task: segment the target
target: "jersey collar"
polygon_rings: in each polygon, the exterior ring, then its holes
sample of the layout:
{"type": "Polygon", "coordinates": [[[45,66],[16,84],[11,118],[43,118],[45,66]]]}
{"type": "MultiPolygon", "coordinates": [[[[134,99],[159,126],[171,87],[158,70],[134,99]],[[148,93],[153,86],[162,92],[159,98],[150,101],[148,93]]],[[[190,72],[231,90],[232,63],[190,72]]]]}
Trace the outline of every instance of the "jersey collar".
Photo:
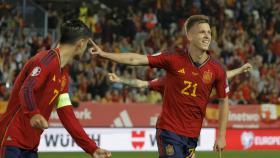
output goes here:
{"type": "Polygon", "coordinates": [[[207,53],[208,57],[207,58],[202,64],[198,65],[194,62],[190,55],[188,51],[186,50],[187,55],[189,60],[191,61],[192,65],[198,68],[200,68],[204,66],[211,58],[211,57],[208,52],[207,50],[207,53]]]}

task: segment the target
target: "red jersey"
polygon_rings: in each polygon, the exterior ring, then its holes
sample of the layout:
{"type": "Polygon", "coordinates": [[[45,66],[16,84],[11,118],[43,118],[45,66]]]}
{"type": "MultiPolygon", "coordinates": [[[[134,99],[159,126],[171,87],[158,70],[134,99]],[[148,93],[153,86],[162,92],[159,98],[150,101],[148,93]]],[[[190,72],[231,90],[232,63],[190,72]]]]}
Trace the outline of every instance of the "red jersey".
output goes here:
{"type": "Polygon", "coordinates": [[[226,73],[221,65],[210,57],[202,64],[197,68],[188,53],[175,53],[171,52],[169,53],[163,53],[153,56],[149,55],[148,58],[150,67],[164,68],[167,73],[165,77],[163,101],[163,109],[157,124],[157,128],[165,129],[187,137],[198,137],[202,126],[202,122],[205,115],[207,105],[212,88],[215,87],[220,98],[225,98],[229,90],[226,78],[226,73]]]}
{"type": "Polygon", "coordinates": [[[36,150],[39,144],[41,133],[42,135],[43,130],[30,127],[30,118],[36,114],[41,114],[48,121],[53,108],[56,108],[61,121],[64,126],[79,145],[88,153],[92,154],[97,149],[95,142],[89,138],[80,125],[73,112],[68,92],[68,72],[67,68],[60,68],[60,60],[59,49],[54,49],[47,51],[43,51],[38,53],[28,61],[18,76],[14,84],[6,112],[0,119],[0,150],[5,146],[15,146],[23,149],[36,150]]]}

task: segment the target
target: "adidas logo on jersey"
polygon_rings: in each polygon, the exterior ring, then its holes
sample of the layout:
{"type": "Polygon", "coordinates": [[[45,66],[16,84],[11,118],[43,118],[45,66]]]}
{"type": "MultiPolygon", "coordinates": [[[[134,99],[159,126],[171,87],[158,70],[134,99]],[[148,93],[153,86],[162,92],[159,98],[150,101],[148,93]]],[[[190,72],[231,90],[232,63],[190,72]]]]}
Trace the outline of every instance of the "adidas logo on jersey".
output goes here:
{"type": "Polygon", "coordinates": [[[183,67],[182,69],[178,70],[179,73],[184,74],[185,74],[185,71],[183,67]]]}

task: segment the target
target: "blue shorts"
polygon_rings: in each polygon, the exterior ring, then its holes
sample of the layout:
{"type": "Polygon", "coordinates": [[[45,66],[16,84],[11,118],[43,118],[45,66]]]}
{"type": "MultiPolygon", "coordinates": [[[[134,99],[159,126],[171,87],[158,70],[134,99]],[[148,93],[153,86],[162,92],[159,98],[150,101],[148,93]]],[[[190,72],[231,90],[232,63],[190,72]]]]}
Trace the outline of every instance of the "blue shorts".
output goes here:
{"type": "Polygon", "coordinates": [[[162,129],[157,129],[156,135],[158,147],[159,155],[160,155],[159,158],[191,158],[194,153],[195,153],[195,147],[196,149],[198,139],[196,138],[191,138],[179,135],[169,131],[162,129]]]}
{"type": "Polygon", "coordinates": [[[22,149],[17,147],[11,146],[4,146],[3,149],[3,154],[4,156],[0,158],[38,158],[38,154],[37,151],[31,150],[22,149]]]}

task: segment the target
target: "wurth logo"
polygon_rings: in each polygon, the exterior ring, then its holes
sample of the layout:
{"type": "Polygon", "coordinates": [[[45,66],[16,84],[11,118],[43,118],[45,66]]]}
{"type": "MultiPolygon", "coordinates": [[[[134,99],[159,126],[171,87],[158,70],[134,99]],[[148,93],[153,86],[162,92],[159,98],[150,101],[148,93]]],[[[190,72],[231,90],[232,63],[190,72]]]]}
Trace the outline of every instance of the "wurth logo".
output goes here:
{"type": "Polygon", "coordinates": [[[142,149],[144,147],[145,141],[145,131],[133,131],[131,132],[132,140],[132,145],[134,149],[142,149]]]}
{"type": "Polygon", "coordinates": [[[121,112],[120,113],[119,117],[115,118],[112,125],[110,126],[113,127],[133,127],[133,125],[129,115],[127,111],[128,110],[124,110],[121,112]]]}

